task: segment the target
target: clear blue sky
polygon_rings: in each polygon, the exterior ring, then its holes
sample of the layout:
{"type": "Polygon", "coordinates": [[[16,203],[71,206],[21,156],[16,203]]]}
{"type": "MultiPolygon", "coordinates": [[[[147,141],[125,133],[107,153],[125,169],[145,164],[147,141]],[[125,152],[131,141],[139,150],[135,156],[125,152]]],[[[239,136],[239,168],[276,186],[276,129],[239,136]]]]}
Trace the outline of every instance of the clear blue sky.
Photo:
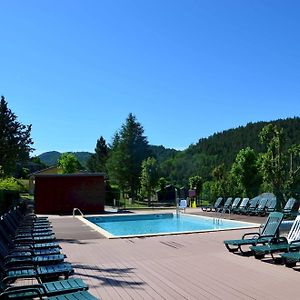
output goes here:
{"type": "Polygon", "coordinates": [[[199,139],[220,131],[257,121],[266,121],[300,115],[300,1],[250,0],[102,0],[25,0],[1,0],[0,5],[0,94],[5,96],[9,106],[23,124],[32,124],[32,135],[37,154],[50,150],[65,151],[93,151],[98,138],[102,135],[108,142],[125,121],[131,111],[144,128],[150,144],[180,149],[184,149],[199,139]]]}

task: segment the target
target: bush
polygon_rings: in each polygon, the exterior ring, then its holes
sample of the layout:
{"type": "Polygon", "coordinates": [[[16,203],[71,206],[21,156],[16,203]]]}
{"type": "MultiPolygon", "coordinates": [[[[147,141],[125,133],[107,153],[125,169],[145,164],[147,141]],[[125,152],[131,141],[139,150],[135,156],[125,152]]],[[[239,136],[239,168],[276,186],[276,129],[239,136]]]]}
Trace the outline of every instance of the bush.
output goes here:
{"type": "Polygon", "coordinates": [[[0,212],[1,214],[5,212],[11,207],[16,206],[19,202],[20,196],[20,192],[22,188],[22,187],[15,178],[8,178],[4,179],[0,179],[0,212]]]}

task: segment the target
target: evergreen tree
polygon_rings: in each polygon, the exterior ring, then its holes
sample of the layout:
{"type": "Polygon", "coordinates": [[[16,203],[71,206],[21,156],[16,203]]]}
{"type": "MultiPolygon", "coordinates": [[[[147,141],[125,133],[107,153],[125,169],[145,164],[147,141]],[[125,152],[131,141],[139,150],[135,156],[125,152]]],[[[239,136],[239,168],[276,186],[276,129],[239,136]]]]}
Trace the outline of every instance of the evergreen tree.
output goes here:
{"type": "Polygon", "coordinates": [[[31,132],[31,125],[23,125],[17,121],[17,116],[9,109],[5,98],[1,95],[0,106],[0,165],[3,172],[2,174],[5,176],[11,175],[15,171],[17,162],[21,162],[28,161],[30,152],[34,150],[31,146],[33,142],[30,136],[31,132]]]}
{"type": "Polygon", "coordinates": [[[87,166],[90,172],[102,172],[107,173],[106,164],[108,158],[109,148],[106,143],[105,139],[101,136],[97,141],[96,145],[95,152],[96,153],[92,154],[87,163],[87,166]]]}
{"type": "Polygon", "coordinates": [[[143,134],[144,130],[141,124],[137,121],[135,116],[130,113],[119,133],[115,135],[110,156],[107,164],[110,178],[118,183],[122,190],[129,189],[130,195],[133,199],[136,197],[138,189],[140,185],[140,178],[142,161],[151,155],[147,139],[143,134]]]}

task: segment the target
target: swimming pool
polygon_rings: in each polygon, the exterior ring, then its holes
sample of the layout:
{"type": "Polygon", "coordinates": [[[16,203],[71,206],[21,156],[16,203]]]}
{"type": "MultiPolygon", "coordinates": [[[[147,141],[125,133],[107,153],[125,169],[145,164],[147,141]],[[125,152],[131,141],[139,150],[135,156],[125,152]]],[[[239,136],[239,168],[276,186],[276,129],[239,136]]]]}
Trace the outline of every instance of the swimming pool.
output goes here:
{"type": "Polygon", "coordinates": [[[90,223],[93,224],[93,227],[109,238],[131,237],[138,236],[147,236],[173,234],[190,233],[224,230],[256,227],[259,225],[252,223],[240,222],[231,220],[219,219],[208,217],[197,216],[185,214],[178,215],[170,213],[165,213],[163,214],[145,214],[125,215],[93,217],[88,217],[84,218],[90,223]]]}

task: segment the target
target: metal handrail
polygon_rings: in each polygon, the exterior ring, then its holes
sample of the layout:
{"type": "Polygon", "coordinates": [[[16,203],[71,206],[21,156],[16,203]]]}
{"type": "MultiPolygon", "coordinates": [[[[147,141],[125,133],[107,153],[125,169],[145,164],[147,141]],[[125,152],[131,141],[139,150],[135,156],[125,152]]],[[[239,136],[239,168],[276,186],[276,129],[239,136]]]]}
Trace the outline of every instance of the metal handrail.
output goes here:
{"type": "Polygon", "coordinates": [[[84,217],[84,215],[80,209],[78,208],[73,208],[73,217],[75,217],[75,212],[77,211],[82,215],[80,216],[84,217]]]}

